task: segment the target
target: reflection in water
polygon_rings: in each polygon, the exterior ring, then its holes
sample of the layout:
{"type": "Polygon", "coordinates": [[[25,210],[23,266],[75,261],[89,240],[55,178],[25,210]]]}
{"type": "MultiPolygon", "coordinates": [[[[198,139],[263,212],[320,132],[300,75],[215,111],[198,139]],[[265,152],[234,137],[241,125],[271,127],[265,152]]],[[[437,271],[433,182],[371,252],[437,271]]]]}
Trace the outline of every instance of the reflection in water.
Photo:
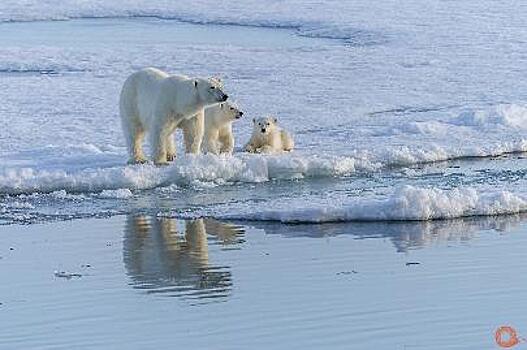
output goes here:
{"type": "Polygon", "coordinates": [[[405,252],[411,249],[421,248],[437,242],[461,242],[470,240],[481,230],[492,230],[502,232],[508,231],[527,219],[527,214],[521,215],[515,215],[491,217],[476,217],[451,220],[443,220],[420,222],[356,222],[325,224],[304,224],[286,225],[274,222],[252,222],[251,226],[263,230],[268,234],[278,234],[291,237],[323,237],[341,235],[352,235],[358,239],[377,238],[386,238],[390,239],[398,252],[405,252]]]}
{"type": "MultiPolygon", "coordinates": [[[[212,264],[209,259],[211,252],[228,249],[240,249],[244,240],[244,231],[242,226],[220,222],[212,219],[180,220],[142,215],[129,215],[125,228],[123,246],[123,256],[124,264],[133,287],[144,290],[150,294],[160,294],[188,299],[199,303],[224,300],[230,295],[233,283],[230,267],[212,264]]],[[[527,219],[527,215],[509,216],[469,218],[454,220],[415,222],[340,223],[312,225],[289,225],[267,222],[250,222],[251,227],[264,230],[266,234],[278,234],[288,237],[323,237],[339,235],[350,235],[356,239],[390,239],[398,253],[427,246],[436,242],[461,242],[470,240],[480,232],[486,230],[505,232],[527,219]]]]}
{"type": "Polygon", "coordinates": [[[213,300],[217,301],[225,299],[230,293],[232,286],[232,276],[228,266],[215,266],[209,263],[209,239],[211,244],[218,242],[225,245],[233,245],[242,242],[243,231],[240,227],[228,224],[224,224],[211,219],[179,220],[141,215],[130,215],[127,219],[124,235],[123,246],[123,261],[129,277],[134,288],[145,290],[149,293],[162,293],[169,296],[175,296],[201,302],[213,300]]]}

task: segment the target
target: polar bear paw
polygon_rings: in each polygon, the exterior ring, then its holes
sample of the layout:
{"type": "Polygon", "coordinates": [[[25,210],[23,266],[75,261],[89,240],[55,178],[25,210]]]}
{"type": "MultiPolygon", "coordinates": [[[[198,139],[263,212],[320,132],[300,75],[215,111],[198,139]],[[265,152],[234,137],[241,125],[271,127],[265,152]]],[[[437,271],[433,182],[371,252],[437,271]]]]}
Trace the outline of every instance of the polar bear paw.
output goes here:
{"type": "Polygon", "coordinates": [[[148,160],[144,157],[137,157],[130,159],[128,162],[129,165],[140,164],[144,164],[148,162],[148,160]]]}
{"type": "Polygon", "coordinates": [[[161,161],[160,160],[156,160],[155,162],[154,160],[154,164],[157,166],[168,166],[169,164],[169,162],[165,160],[161,161]]]}

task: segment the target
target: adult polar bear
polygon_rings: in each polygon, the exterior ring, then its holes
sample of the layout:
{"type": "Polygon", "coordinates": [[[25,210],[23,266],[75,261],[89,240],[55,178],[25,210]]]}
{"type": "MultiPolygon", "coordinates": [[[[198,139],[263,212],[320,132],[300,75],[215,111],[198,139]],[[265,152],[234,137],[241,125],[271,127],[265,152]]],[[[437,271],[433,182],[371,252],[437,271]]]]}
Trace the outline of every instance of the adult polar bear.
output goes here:
{"type": "Polygon", "coordinates": [[[172,134],[181,122],[194,117],[200,113],[204,113],[204,108],[214,104],[226,101],[228,97],[214,81],[200,78],[191,78],[180,75],[170,75],[160,70],[153,68],[146,68],[130,75],[124,83],[120,97],[120,111],[121,121],[128,148],[131,163],[142,163],[146,161],[142,145],[145,133],[149,133],[154,163],[158,165],[164,165],[175,157],[175,149],[172,134]]]}

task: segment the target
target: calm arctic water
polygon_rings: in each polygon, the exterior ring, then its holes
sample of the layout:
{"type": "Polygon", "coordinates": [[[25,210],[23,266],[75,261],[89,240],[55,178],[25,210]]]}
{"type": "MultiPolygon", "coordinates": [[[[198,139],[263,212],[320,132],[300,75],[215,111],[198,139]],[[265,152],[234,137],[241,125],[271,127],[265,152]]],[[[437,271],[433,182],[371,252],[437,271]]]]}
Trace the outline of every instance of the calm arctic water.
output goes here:
{"type": "Polygon", "coordinates": [[[358,348],[393,349],[494,349],[494,331],[501,325],[513,325],[521,335],[527,332],[524,276],[527,272],[524,250],[527,239],[525,221],[520,217],[416,223],[294,225],[290,226],[276,223],[240,225],[207,219],[188,221],[144,215],[131,215],[102,219],[77,220],[51,224],[26,226],[10,225],[2,228],[0,257],[0,303],[0,348],[5,349],[141,349],[179,347],[198,349],[353,349],[358,348]],[[82,275],[69,278],[54,276],[55,271],[82,275]]]}
{"type": "Polygon", "coordinates": [[[399,349],[494,348],[493,332],[498,325],[511,324],[525,335],[523,257],[527,200],[526,180],[527,122],[527,6],[511,1],[352,1],[201,1],[190,4],[160,1],[30,1],[3,1],[0,5],[0,267],[1,348],[143,348],[181,346],[196,348],[356,348],[399,349]],[[234,125],[237,151],[231,156],[185,156],[182,152],[171,166],[128,165],[118,114],[118,96],[122,83],[131,72],[149,66],[187,75],[223,77],[228,92],[247,116],[234,125]],[[252,117],[276,114],[280,124],[295,136],[297,150],[285,155],[248,155],[239,151],[250,136],[252,117]],[[82,275],[64,278],[62,272],[82,275]]]}

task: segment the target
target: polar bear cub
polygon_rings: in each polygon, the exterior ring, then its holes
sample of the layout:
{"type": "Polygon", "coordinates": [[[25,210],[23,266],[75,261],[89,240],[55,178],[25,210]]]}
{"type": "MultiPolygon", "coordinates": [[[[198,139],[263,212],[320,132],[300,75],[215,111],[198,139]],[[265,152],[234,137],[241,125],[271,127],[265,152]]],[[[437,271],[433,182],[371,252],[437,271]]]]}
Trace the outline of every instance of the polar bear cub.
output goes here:
{"type": "Polygon", "coordinates": [[[212,80],[200,78],[191,78],[181,75],[170,75],[160,70],[153,68],[146,68],[130,75],[124,83],[120,97],[120,114],[122,126],[126,140],[131,163],[142,163],[146,161],[142,147],[145,132],[149,134],[151,143],[154,163],[160,165],[166,164],[171,155],[169,154],[173,133],[180,123],[201,113],[205,107],[218,103],[226,101],[228,97],[220,86],[212,80]]]}
{"type": "Polygon", "coordinates": [[[220,153],[232,153],[234,146],[234,138],[232,128],[232,123],[242,117],[243,113],[235,106],[229,103],[225,102],[210,107],[205,110],[204,142],[202,148],[205,153],[219,154],[220,153]]]}
{"type": "Polygon", "coordinates": [[[199,150],[197,139],[202,139],[201,150],[205,153],[211,153],[217,155],[221,153],[232,153],[234,146],[234,138],[232,128],[232,123],[242,117],[243,112],[231,103],[225,102],[205,108],[205,112],[199,114],[194,118],[189,119],[181,123],[180,127],[183,129],[186,152],[196,154],[199,150]]]}
{"type": "Polygon", "coordinates": [[[277,117],[270,116],[261,118],[253,119],[253,132],[251,137],[245,148],[246,152],[257,153],[274,153],[293,150],[294,146],[294,142],[292,136],[286,131],[277,126],[277,117]]]}

